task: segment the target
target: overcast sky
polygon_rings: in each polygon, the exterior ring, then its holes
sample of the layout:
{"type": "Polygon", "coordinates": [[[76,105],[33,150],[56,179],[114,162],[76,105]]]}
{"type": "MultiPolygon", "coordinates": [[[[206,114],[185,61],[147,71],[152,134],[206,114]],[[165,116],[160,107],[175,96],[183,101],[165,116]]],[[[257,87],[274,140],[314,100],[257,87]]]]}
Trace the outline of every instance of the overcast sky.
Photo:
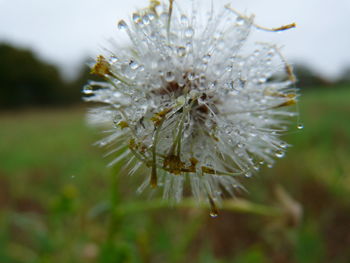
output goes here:
{"type": "MultiPolygon", "coordinates": [[[[18,46],[32,48],[42,58],[61,67],[64,73],[73,76],[75,71],[82,66],[84,59],[89,56],[94,57],[99,53],[100,49],[109,38],[119,36],[116,24],[119,19],[127,19],[135,9],[147,6],[149,0],[0,0],[0,41],[10,42],[18,46]]],[[[350,0],[231,0],[213,0],[217,9],[227,3],[246,14],[255,14],[257,24],[269,27],[275,27],[294,22],[298,24],[298,28],[280,33],[264,33],[266,39],[285,46],[283,52],[290,62],[302,62],[328,77],[334,78],[340,74],[345,67],[350,66],[350,0]]],[[[180,3],[189,0],[176,0],[180,3]]]]}

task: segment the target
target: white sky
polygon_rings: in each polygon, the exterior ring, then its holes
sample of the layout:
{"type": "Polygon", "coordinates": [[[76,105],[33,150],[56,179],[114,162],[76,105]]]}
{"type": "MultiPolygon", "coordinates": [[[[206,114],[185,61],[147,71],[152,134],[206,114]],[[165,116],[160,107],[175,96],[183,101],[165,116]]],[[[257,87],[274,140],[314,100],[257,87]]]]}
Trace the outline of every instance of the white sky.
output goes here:
{"type": "MultiPolygon", "coordinates": [[[[18,46],[32,48],[39,56],[47,61],[59,65],[65,74],[73,76],[77,69],[81,67],[85,58],[89,56],[95,57],[100,51],[100,47],[107,43],[107,39],[118,36],[116,25],[118,20],[128,18],[134,10],[147,6],[149,0],[0,0],[0,41],[8,41],[18,46]]],[[[276,27],[293,22],[297,22],[298,28],[280,33],[264,33],[266,39],[285,46],[282,53],[292,62],[303,62],[327,77],[333,78],[338,76],[346,66],[350,66],[350,0],[228,0],[213,0],[216,8],[220,8],[227,3],[244,13],[256,15],[256,23],[269,27],[276,27]]],[[[190,0],[177,0],[180,4],[190,0]]]]}

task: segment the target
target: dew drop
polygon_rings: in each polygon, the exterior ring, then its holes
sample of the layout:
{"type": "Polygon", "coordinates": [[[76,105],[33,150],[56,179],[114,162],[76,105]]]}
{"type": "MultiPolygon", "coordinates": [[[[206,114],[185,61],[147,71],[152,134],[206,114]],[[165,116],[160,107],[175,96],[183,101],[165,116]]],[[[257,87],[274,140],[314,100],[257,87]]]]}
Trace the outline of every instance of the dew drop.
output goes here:
{"type": "Polygon", "coordinates": [[[225,71],[230,72],[232,71],[233,67],[230,65],[226,67],[225,70],[225,71]]]}
{"type": "Polygon", "coordinates": [[[190,72],[188,75],[188,79],[191,81],[193,81],[196,77],[195,73],[194,72],[190,72]]]}
{"type": "Polygon", "coordinates": [[[267,164],[268,169],[269,168],[273,168],[273,164],[267,164]]]}
{"type": "Polygon", "coordinates": [[[168,82],[170,82],[174,81],[175,77],[173,73],[171,72],[166,72],[165,76],[165,80],[168,82]]]}
{"type": "Polygon", "coordinates": [[[139,64],[137,62],[133,61],[132,60],[129,64],[129,65],[132,70],[136,70],[139,66],[139,64]]]}
{"type": "Polygon", "coordinates": [[[241,17],[239,17],[236,19],[236,23],[239,27],[240,26],[244,25],[245,21],[245,19],[241,17]]]}
{"type": "Polygon", "coordinates": [[[124,20],[120,20],[118,23],[118,29],[126,29],[128,27],[125,21],[124,20]]]}
{"type": "Polygon", "coordinates": [[[208,195],[209,202],[210,206],[210,211],[209,215],[213,218],[219,217],[218,216],[218,210],[214,201],[211,196],[208,195]]]}
{"type": "Polygon", "coordinates": [[[285,155],[286,154],[282,151],[277,151],[275,154],[276,157],[279,158],[283,158],[285,155]]]}
{"type": "Polygon", "coordinates": [[[284,142],[281,142],[279,146],[284,149],[288,147],[288,144],[284,142]]]}
{"type": "Polygon", "coordinates": [[[75,175],[71,175],[71,178],[74,179],[75,177],[75,175]]]}
{"type": "Polygon", "coordinates": [[[85,87],[84,85],[83,92],[84,94],[89,95],[93,94],[94,92],[93,93],[93,89],[90,85],[86,85],[85,87]]]}
{"type": "Polygon", "coordinates": [[[243,175],[247,178],[250,178],[254,175],[250,172],[248,172],[243,175]]]}
{"type": "Polygon", "coordinates": [[[244,146],[244,144],[240,143],[238,143],[237,146],[239,148],[243,148],[244,146]]]}
{"type": "Polygon", "coordinates": [[[214,218],[218,217],[218,213],[213,211],[210,211],[209,216],[210,214],[210,217],[214,218]]]}
{"type": "Polygon", "coordinates": [[[182,47],[178,47],[177,50],[177,55],[180,57],[184,57],[186,54],[186,48],[181,46],[182,47]]]}
{"type": "Polygon", "coordinates": [[[155,19],[155,15],[156,14],[150,13],[149,12],[148,17],[151,21],[155,19]]]}
{"type": "Polygon", "coordinates": [[[297,125],[297,129],[301,130],[302,129],[304,128],[304,125],[300,123],[297,125]]]}
{"type": "Polygon", "coordinates": [[[181,18],[180,19],[182,24],[187,24],[188,22],[188,17],[185,15],[181,15],[181,18]]]}
{"type": "Polygon", "coordinates": [[[106,146],[106,142],[103,141],[98,144],[101,148],[102,147],[106,146]]]}
{"type": "Polygon", "coordinates": [[[148,25],[150,22],[150,20],[149,15],[145,15],[145,17],[144,15],[142,19],[144,24],[144,25],[148,25]]]}
{"type": "Polygon", "coordinates": [[[132,19],[135,23],[139,23],[141,20],[141,18],[139,14],[135,13],[132,15],[132,19]]]}
{"type": "Polygon", "coordinates": [[[109,63],[111,64],[115,64],[118,60],[118,58],[114,56],[112,56],[111,58],[110,56],[109,63]]]}
{"type": "Polygon", "coordinates": [[[266,79],[262,77],[263,78],[259,78],[258,81],[258,83],[261,84],[265,83],[266,79]]]}
{"type": "Polygon", "coordinates": [[[202,59],[204,63],[208,63],[210,60],[211,56],[212,55],[208,54],[204,56],[203,57],[202,59]]]}
{"type": "Polygon", "coordinates": [[[192,38],[194,34],[194,29],[191,27],[189,27],[185,30],[184,35],[185,33],[185,37],[190,38],[192,38]]]}

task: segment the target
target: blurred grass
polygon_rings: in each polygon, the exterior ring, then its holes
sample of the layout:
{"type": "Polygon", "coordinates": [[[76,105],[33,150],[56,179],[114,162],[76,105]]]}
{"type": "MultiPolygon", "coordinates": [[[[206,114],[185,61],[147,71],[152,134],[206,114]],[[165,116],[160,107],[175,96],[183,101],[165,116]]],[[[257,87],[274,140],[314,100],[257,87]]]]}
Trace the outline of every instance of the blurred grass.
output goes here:
{"type": "Polygon", "coordinates": [[[301,120],[305,127],[302,131],[297,129],[297,119],[286,139],[293,145],[284,159],[278,161],[273,169],[264,168],[259,176],[243,181],[249,192],[239,195],[254,202],[275,207],[277,200],[273,193],[276,185],[281,184],[292,197],[303,206],[304,217],[300,225],[295,226],[274,218],[223,211],[217,219],[211,219],[206,211],[198,208],[164,208],[148,211],[143,210],[120,216],[109,211],[110,205],[128,204],[148,197],[135,195],[135,181],[126,177],[114,178],[117,168],[111,169],[104,167],[108,161],[102,158],[103,150],[91,145],[102,135],[85,125],[83,108],[47,110],[30,110],[22,112],[1,112],[0,120],[0,262],[107,262],[233,262],[237,263],[266,262],[350,262],[350,187],[350,102],[350,88],[331,88],[303,94],[300,104],[301,120]]]}

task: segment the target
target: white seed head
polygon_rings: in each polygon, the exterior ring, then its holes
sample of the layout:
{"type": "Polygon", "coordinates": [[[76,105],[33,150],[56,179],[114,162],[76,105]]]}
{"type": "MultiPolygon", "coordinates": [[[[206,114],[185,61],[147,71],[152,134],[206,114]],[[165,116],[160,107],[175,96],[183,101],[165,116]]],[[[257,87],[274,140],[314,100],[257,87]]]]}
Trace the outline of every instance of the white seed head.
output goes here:
{"type": "Polygon", "coordinates": [[[189,185],[195,198],[208,201],[215,212],[215,203],[222,198],[222,191],[233,194],[236,188],[241,186],[239,178],[250,177],[257,172],[262,164],[272,165],[275,158],[282,158],[288,145],[280,139],[291,116],[289,106],[296,104],[296,91],[291,85],[295,80],[290,67],[275,46],[267,43],[254,44],[254,49],[250,52],[246,44],[252,29],[257,29],[252,17],[245,17],[228,7],[223,8],[222,12],[216,15],[213,11],[209,12],[205,24],[201,25],[195,11],[190,14],[183,14],[174,6],[157,6],[155,0],[150,7],[133,14],[129,24],[121,20],[117,26],[129,35],[130,43],[129,47],[115,46],[109,56],[99,56],[91,71],[105,78],[106,82],[91,82],[83,89],[86,95],[85,100],[104,104],[104,106],[90,112],[91,123],[111,124],[110,135],[98,143],[102,145],[109,145],[114,147],[110,154],[118,153],[112,164],[123,161],[130,166],[130,174],[136,173],[141,169],[147,169],[148,175],[138,191],[143,191],[147,186],[163,188],[163,196],[180,202],[184,186],[189,185]],[[281,77],[285,73],[285,78],[281,77]]]}

